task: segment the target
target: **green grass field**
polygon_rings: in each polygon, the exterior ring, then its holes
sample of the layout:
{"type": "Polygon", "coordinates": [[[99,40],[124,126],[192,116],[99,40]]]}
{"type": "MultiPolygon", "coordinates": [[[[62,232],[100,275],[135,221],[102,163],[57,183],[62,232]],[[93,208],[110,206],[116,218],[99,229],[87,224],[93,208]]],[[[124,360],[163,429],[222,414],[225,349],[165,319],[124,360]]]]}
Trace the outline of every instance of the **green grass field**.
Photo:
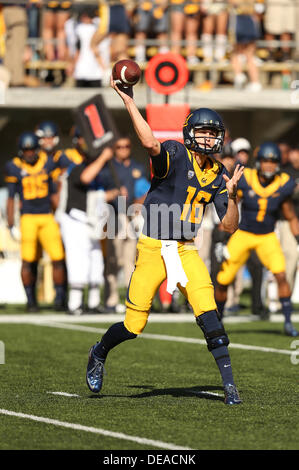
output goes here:
{"type": "Polygon", "coordinates": [[[214,360],[205,345],[185,342],[174,337],[203,339],[202,331],[194,323],[149,323],[142,337],[122,344],[110,353],[106,365],[107,373],[101,395],[93,395],[84,383],[88,349],[98,339],[109,324],[98,323],[85,325],[76,323],[74,331],[69,323],[56,325],[0,324],[0,339],[5,343],[5,364],[0,365],[1,388],[0,449],[65,449],[144,450],[169,448],[210,449],[298,449],[299,422],[298,417],[298,377],[299,365],[292,364],[290,355],[292,339],[281,334],[282,323],[258,322],[226,324],[231,343],[230,349],[234,374],[243,401],[242,405],[231,407],[224,405],[220,375],[214,360]],[[239,345],[273,348],[277,351],[241,349],[239,345]],[[165,335],[173,337],[157,339],[157,335],[165,335]],[[88,427],[93,430],[80,429],[77,425],[88,427]],[[61,392],[72,396],[52,394],[61,392]],[[59,425],[50,420],[59,420],[59,425]],[[16,415],[6,415],[12,411],[16,415]],[[112,433],[122,433],[121,437],[112,433]]]}

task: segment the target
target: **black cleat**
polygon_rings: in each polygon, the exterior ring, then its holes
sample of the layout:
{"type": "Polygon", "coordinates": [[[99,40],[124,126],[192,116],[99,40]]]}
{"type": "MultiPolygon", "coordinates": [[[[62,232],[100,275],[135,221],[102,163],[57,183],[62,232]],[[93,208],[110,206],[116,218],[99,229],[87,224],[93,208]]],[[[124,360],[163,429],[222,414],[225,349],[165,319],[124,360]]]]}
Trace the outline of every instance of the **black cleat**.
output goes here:
{"type": "Polygon", "coordinates": [[[229,384],[224,386],[224,391],[225,395],[224,402],[225,404],[230,405],[241,404],[242,402],[239,395],[238,391],[235,385],[231,384],[229,384]]]}
{"type": "Polygon", "coordinates": [[[262,305],[262,306],[252,308],[252,315],[260,317],[260,320],[266,321],[270,319],[270,312],[268,308],[262,305]]]}
{"type": "Polygon", "coordinates": [[[296,329],[291,322],[287,322],[289,323],[285,323],[284,328],[284,333],[288,336],[294,337],[298,337],[299,336],[299,332],[296,329]]]}
{"type": "Polygon", "coordinates": [[[94,351],[95,345],[91,347],[89,352],[88,365],[87,363],[86,380],[87,384],[90,390],[95,393],[99,393],[102,387],[103,381],[103,376],[105,372],[104,365],[104,361],[102,361],[95,356],[94,351]]]}
{"type": "Polygon", "coordinates": [[[26,310],[29,313],[39,313],[39,308],[37,304],[35,303],[27,303],[26,310]]]}
{"type": "Polygon", "coordinates": [[[53,310],[55,311],[62,312],[66,312],[68,311],[67,302],[63,301],[55,301],[53,306],[53,310]]]}
{"type": "Polygon", "coordinates": [[[268,308],[267,307],[263,307],[260,312],[260,316],[261,320],[266,321],[270,319],[270,312],[268,308]]]}

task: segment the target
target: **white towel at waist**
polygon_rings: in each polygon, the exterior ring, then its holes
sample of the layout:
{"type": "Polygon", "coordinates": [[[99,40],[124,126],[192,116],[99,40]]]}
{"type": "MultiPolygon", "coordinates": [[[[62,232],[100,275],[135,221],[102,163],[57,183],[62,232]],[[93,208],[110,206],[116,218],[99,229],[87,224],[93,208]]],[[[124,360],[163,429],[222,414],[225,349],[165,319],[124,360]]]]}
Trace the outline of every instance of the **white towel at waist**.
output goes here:
{"type": "Polygon", "coordinates": [[[177,241],[167,240],[161,240],[162,246],[161,250],[161,254],[164,260],[166,266],[167,276],[167,291],[172,295],[177,286],[177,282],[181,284],[181,286],[185,287],[188,281],[188,279],[183,268],[181,260],[178,251],[178,245],[177,241]]]}

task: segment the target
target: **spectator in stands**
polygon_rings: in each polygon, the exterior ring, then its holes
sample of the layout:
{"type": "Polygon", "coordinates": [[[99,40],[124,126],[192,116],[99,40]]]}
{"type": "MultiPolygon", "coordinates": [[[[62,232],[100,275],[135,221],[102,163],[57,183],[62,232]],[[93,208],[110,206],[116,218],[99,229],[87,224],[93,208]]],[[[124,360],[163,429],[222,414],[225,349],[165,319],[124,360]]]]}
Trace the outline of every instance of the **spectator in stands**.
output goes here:
{"type": "MultiPolygon", "coordinates": [[[[28,39],[38,39],[40,36],[40,20],[41,0],[29,0],[29,4],[27,1],[27,7],[28,29],[28,39]]],[[[37,58],[37,48],[35,44],[29,44],[26,46],[25,61],[33,60],[37,58]]]]}
{"type": "Polygon", "coordinates": [[[76,6],[73,6],[71,14],[64,24],[64,28],[66,37],[66,43],[68,51],[68,57],[70,61],[74,58],[77,52],[77,41],[76,36],[75,29],[78,23],[77,21],[78,17],[77,10],[76,6]]]}
{"type": "Polygon", "coordinates": [[[129,36],[131,31],[130,18],[131,17],[134,4],[131,0],[124,0],[120,3],[112,0],[100,0],[99,15],[100,20],[98,29],[95,33],[90,44],[95,55],[99,57],[98,46],[102,40],[108,36],[111,38],[111,59],[114,63],[119,60],[128,58],[128,44],[129,36]]]}
{"type": "Polygon", "coordinates": [[[1,4],[0,5],[0,84],[3,89],[7,88],[9,84],[10,80],[10,73],[8,69],[3,65],[3,61],[5,56],[5,40],[6,30],[3,13],[3,8],[1,4]]]}
{"type": "Polygon", "coordinates": [[[1,3],[0,5],[0,62],[2,63],[4,58],[5,52],[5,38],[6,30],[3,12],[3,7],[1,3]]]}
{"type": "Polygon", "coordinates": [[[66,60],[67,56],[66,38],[65,33],[64,25],[69,17],[72,4],[72,1],[51,1],[47,3],[43,12],[43,17],[42,36],[44,43],[44,50],[46,59],[50,61],[59,60],[66,60]],[[55,47],[54,43],[55,39],[57,42],[55,47]]]}
{"type": "Polygon", "coordinates": [[[26,2],[14,4],[10,2],[2,2],[3,10],[3,15],[5,23],[6,31],[5,53],[4,60],[4,65],[10,73],[10,86],[24,86],[24,55],[26,42],[28,34],[28,25],[25,5],[26,7],[26,2]]]}
{"type": "Polygon", "coordinates": [[[146,52],[145,39],[150,35],[154,34],[158,41],[159,47],[159,53],[168,52],[167,42],[168,34],[167,35],[168,27],[168,0],[155,0],[147,1],[139,0],[137,8],[135,12],[134,19],[135,38],[136,42],[135,49],[135,60],[142,63],[146,61],[146,52]]]}
{"type": "Polygon", "coordinates": [[[107,75],[106,71],[108,71],[110,78],[110,47],[110,42],[109,38],[105,38],[97,47],[97,58],[94,54],[90,44],[91,40],[97,29],[97,25],[95,21],[96,14],[96,10],[95,6],[83,6],[79,14],[79,21],[75,29],[75,34],[77,47],[77,51],[74,62],[74,79],[75,77],[77,87],[101,87],[103,79],[107,75]]]}
{"type": "Polygon", "coordinates": [[[209,63],[213,61],[213,59],[218,62],[223,61],[225,58],[227,43],[227,37],[228,15],[227,2],[222,0],[202,0],[201,11],[204,16],[203,18],[202,35],[204,61],[209,63]],[[215,32],[215,49],[213,52],[213,36],[215,32]]]}
{"type": "Polygon", "coordinates": [[[234,11],[235,26],[234,30],[235,40],[231,57],[231,61],[234,72],[234,84],[237,89],[242,89],[248,79],[243,72],[242,56],[245,56],[248,68],[249,83],[247,86],[247,90],[256,92],[261,90],[261,85],[259,81],[259,76],[255,53],[256,51],[256,41],[258,37],[258,30],[255,18],[254,0],[247,0],[244,2],[241,0],[229,0],[233,7],[234,11]]]}
{"type": "MultiPolygon", "coordinates": [[[[296,31],[296,6],[294,0],[266,0],[266,8],[264,21],[265,35],[265,39],[272,40],[277,37],[282,41],[290,41],[295,33],[296,31]]],[[[281,44],[281,61],[289,60],[291,57],[291,49],[289,45],[281,44]]],[[[269,60],[275,60],[276,56],[274,47],[270,46],[269,49],[269,60]]]]}
{"type": "Polygon", "coordinates": [[[172,46],[172,52],[177,53],[181,53],[181,42],[184,36],[186,41],[186,56],[187,62],[191,65],[199,62],[197,55],[197,49],[198,31],[200,23],[200,1],[198,0],[187,1],[181,0],[170,0],[170,18],[171,32],[170,34],[172,46]]]}

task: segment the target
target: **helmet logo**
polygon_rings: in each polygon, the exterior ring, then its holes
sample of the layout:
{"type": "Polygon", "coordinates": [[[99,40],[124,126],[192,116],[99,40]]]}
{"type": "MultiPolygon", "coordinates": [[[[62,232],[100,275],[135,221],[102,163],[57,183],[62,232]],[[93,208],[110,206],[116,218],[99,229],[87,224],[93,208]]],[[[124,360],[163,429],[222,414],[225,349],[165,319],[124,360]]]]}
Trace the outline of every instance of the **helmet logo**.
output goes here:
{"type": "Polygon", "coordinates": [[[184,127],[188,125],[188,122],[191,117],[193,114],[194,113],[192,113],[188,115],[183,126],[184,127]]]}

